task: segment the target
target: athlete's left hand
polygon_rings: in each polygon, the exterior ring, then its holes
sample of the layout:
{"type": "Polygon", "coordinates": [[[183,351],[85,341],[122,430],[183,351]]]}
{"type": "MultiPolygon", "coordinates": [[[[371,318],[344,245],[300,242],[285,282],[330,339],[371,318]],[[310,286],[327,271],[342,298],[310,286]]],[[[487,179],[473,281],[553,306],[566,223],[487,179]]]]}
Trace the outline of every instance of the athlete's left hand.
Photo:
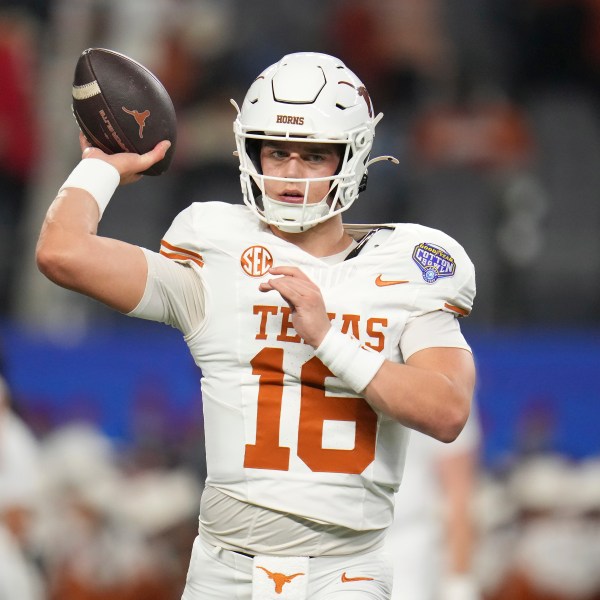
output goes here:
{"type": "Polygon", "coordinates": [[[292,310],[292,321],[295,330],[306,343],[317,348],[331,327],[321,292],[317,285],[311,280],[298,267],[273,267],[268,271],[272,275],[278,276],[260,284],[259,288],[263,293],[273,290],[277,291],[288,304],[292,310]]]}

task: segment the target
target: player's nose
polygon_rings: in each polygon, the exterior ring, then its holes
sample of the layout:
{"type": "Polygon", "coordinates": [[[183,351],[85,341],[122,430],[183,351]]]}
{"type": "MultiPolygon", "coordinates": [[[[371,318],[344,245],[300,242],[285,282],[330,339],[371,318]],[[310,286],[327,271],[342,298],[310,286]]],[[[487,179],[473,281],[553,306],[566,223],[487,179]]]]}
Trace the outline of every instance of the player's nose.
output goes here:
{"type": "Polygon", "coordinates": [[[299,156],[292,154],[285,163],[284,168],[284,177],[289,178],[302,178],[304,175],[304,170],[301,158],[299,156]]]}

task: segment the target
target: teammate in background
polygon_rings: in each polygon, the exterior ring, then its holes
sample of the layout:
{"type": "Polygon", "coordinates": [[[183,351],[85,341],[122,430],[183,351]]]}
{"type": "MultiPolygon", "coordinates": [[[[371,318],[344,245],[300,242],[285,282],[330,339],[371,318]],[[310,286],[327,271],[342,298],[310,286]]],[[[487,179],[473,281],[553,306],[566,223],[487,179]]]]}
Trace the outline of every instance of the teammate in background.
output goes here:
{"type": "Polygon", "coordinates": [[[392,600],[479,600],[481,595],[473,570],[473,558],[477,537],[473,511],[473,503],[479,467],[480,423],[474,406],[466,425],[456,440],[450,444],[443,444],[432,438],[416,432],[412,434],[402,483],[396,497],[394,520],[388,531],[386,543],[389,554],[393,557],[394,581],[392,600]]]}
{"type": "Polygon", "coordinates": [[[31,533],[36,512],[36,504],[41,486],[41,465],[39,444],[33,433],[12,409],[8,386],[0,374],[0,600],[16,599],[23,600],[43,600],[46,591],[42,576],[31,553],[31,533]]]}
{"type": "Polygon", "coordinates": [[[216,202],[193,203],[177,217],[165,235],[159,253],[96,235],[98,222],[116,187],[140,179],[138,174],[163,157],[169,142],[161,142],[150,153],[106,155],[81,140],[83,158],[60,190],[45,219],[37,248],[37,265],[53,282],[94,298],[125,314],[166,323],[180,329],[201,372],[208,475],[201,502],[199,534],[194,546],[183,600],[377,599],[390,599],[393,572],[383,549],[385,531],[392,521],[394,494],[400,482],[410,427],[448,443],[457,437],[468,417],[475,379],[474,360],[456,319],[470,312],[475,291],[473,266],[462,247],[442,232],[414,224],[393,224],[385,227],[343,225],[342,215],[364,189],[375,130],[379,121],[364,85],[340,60],[320,53],[291,53],[261,73],[249,89],[234,124],[244,205],[216,202]]]}

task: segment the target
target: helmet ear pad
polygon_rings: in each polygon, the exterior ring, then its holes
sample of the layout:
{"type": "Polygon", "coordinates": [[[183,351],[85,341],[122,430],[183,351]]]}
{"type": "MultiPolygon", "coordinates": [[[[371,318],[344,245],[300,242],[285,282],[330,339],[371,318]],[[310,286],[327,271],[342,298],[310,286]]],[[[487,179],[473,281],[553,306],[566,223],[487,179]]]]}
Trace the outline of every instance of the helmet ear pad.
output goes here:
{"type": "Polygon", "coordinates": [[[361,193],[365,191],[367,187],[368,176],[368,172],[367,174],[366,170],[362,177],[361,181],[358,188],[358,193],[361,193]]]}

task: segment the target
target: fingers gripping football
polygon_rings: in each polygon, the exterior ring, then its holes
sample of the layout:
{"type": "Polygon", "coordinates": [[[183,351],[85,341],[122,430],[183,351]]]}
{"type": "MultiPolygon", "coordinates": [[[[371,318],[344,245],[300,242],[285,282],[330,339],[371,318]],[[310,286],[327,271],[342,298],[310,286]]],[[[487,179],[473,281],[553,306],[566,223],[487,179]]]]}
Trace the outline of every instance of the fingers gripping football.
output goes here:
{"type": "Polygon", "coordinates": [[[292,322],[296,331],[306,343],[317,348],[331,327],[321,292],[317,285],[311,280],[299,269],[295,267],[272,267],[269,273],[278,276],[260,284],[259,288],[261,292],[277,291],[288,304],[292,310],[292,322]]]}
{"type": "Polygon", "coordinates": [[[163,159],[171,143],[167,140],[158,143],[152,150],[143,154],[131,153],[121,153],[109,155],[99,149],[92,146],[81,131],[79,137],[80,146],[82,151],[82,158],[97,158],[109,163],[120,172],[120,184],[126,184],[134,182],[140,179],[143,173],[153,165],[163,159]]]}

